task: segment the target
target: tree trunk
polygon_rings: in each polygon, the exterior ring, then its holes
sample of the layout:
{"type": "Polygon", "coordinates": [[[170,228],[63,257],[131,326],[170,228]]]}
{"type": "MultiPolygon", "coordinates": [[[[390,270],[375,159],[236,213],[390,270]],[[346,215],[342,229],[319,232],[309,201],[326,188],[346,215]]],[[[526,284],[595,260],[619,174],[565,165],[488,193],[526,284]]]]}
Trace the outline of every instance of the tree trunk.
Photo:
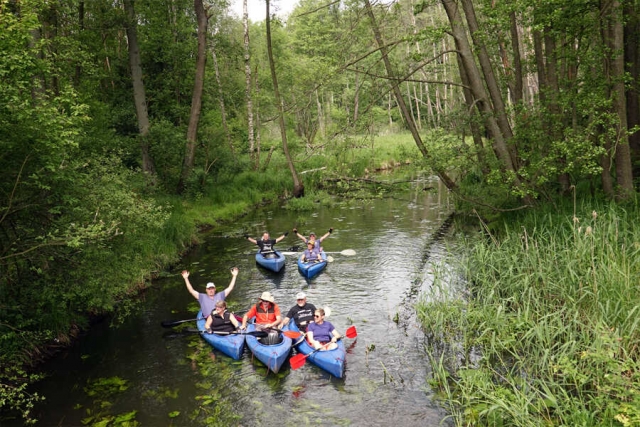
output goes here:
{"type": "Polygon", "coordinates": [[[256,159],[258,155],[256,150],[254,137],[255,133],[254,126],[252,91],[251,92],[252,82],[250,60],[250,41],[249,34],[248,13],[247,0],[243,0],[243,18],[244,40],[244,56],[245,78],[245,96],[247,107],[247,115],[248,127],[247,127],[249,147],[250,158],[253,164],[254,170],[257,170],[259,165],[259,160],[256,159]]]}
{"type": "Polygon", "coordinates": [[[206,61],[206,44],[208,21],[207,13],[204,7],[203,0],[194,0],[194,4],[197,22],[197,39],[198,43],[194,87],[192,97],[190,116],[187,132],[187,137],[185,155],[181,176],[179,180],[177,190],[179,195],[183,193],[188,179],[194,166],[195,150],[197,139],[197,132],[201,111],[206,61]]]}
{"type": "Polygon", "coordinates": [[[134,8],[133,0],[124,0],[124,6],[127,18],[126,32],[128,43],[129,63],[131,71],[133,89],[134,101],[138,123],[140,145],[142,157],[142,168],[143,172],[149,175],[153,182],[155,174],[155,167],[149,149],[149,136],[150,124],[148,114],[146,99],[145,88],[142,76],[142,72],[139,48],[137,38],[137,19],[134,8]]]}
{"type": "Polygon", "coordinates": [[[628,134],[624,76],[624,34],[622,5],[620,0],[612,0],[609,14],[611,21],[611,49],[613,57],[611,61],[611,77],[613,89],[612,93],[613,109],[618,118],[617,137],[615,152],[616,178],[618,188],[617,199],[626,200],[631,197],[634,191],[632,170],[628,134]]]}
{"type": "Polygon", "coordinates": [[[470,90],[473,95],[475,103],[480,112],[485,118],[486,127],[493,140],[493,148],[504,169],[515,174],[516,170],[504,137],[494,117],[494,113],[488,101],[488,97],[481,77],[471,50],[458,8],[457,3],[453,0],[441,0],[449,19],[452,30],[452,34],[456,44],[464,71],[467,75],[470,90]]]}
{"type": "MultiPolygon", "coordinates": [[[[625,59],[626,71],[631,77],[626,93],[627,123],[628,129],[633,129],[640,126],[640,100],[639,96],[640,88],[640,11],[631,4],[626,4],[624,12],[625,32],[624,30],[625,59]]],[[[629,137],[629,143],[631,152],[632,164],[637,166],[633,172],[635,177],[640,173],[640,131],[635,130],[629,137]]]]}
{"type": "MultiPolygon", "coordinates": [[[[255,147],[254,170],[259,170],[261,158],[261,138],[260,125],[261,121],[260,116],[260,104],[258,103],[255,110],[255,118],[254,123],[258,124],[255,128],[255,147]]],[[[256,65],[253,75],[253,80],[252,84],[255,85],[254,93],[259,97],[260,93],[260,89],[258,75],[258,65],[256,65]]]]}
{"type": "Polygon", "coordinates": [[[288,165],[291,172],[294,186],[293,192],[293,196],[297,198],[304,196],[304,187],[298,176],[288,149],[286,130],[284,119],[284,107],[282,98],[279,91],[276,71],[273,56],[271,36],[270,9],[270,0],[266,0],[266,27],[267,49],[268,57],[274,89],[275,101],[277,105],[279,116],[279,123],[283,146],[283,151],[287,160],[288,165]]]}
{"type": "MultiPolygon", "coordinates": [[[[479,61],[492,104],[494,113],[497,118],[497,123],[504,139],[508,141],[513,138],[513,133],[506,112],[504,101],[486,48],[480,37],[477,36],[479,29],[474,9],[471,0],[461,0],[472,40],[476,49],[479,61]]],[[[513,166],[517,169],[518,162],[515,144],[507,144],[513,166]]]]}
{"type": "MultiPolygon", "coordinates": [[[[555,39],[549,27],[545,27],[543,39],[544,43],[544,57],[546,61],[545,71],[546,79],[545,83],[546,87],[540,86],[540,91],[545,93],[545,101],[542,105],[547,111],[545,123],[549,136],[548,142],[561,140],[562,128],[562,116],[558,102],[559,88],[559,76],[557,59],[556,44],[555,39]]],[[[570,179],[568,173],[562,171],[558,176],[558,180],[562,193],[569,191],[570,185],[570,179]]],[[[559,163],[564,167],[567,160],[563,157],[558,159],[559,163]]]]}
{"type": "Polygon", "coordinates": [[[510,13],[510,26],[511,38],[513,54],[514,82],[513,101],[516,106],[522,102],[523,94],[523,77],[521,55],[520,50],[519,39],[516,11],[510,13]]]}
{"type": "MultiPolygon", "coordinates": [[[[396,77],[389,59],[387,48],[384,42],[369,0],[365,0],[366,13],[369,17],[377,45],[381,53],[386,72],[392,86],[392,90],[395,96],[396,102],[418,148],[426,160],[431,160],[431,156],[424,144],[402,96],[399,86],[400,82],[396,77]]],[[[453,180],[449,178],[446,172],[432,164],[433,169],[447,188],[453,190],[458,187],[453,180]]]]}
{"type": "Polygon", "coordinates": [[[218,64],[217,58],[215,50],[215,46],[213,46],[211,50],[212,57],[217,86],[218,86],[218,95],[221,112],[221,117],[223,129],[227,143],[230,149],[234,161],[238,161],[237,160],[235,149],[227,123],[225,103],[224,102],[224,97],[218,64]]]}

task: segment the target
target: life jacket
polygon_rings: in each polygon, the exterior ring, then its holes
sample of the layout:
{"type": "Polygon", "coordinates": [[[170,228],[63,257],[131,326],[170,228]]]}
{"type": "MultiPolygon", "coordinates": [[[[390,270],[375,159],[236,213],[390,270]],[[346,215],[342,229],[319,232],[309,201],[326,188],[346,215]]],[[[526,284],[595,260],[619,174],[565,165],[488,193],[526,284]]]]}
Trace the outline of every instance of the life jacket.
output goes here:
{"type": "Polygon", "coordinates": [[[221,317],[218,313],[212,314],[212,319],[211,328],[213,331],[224,332],[230,332],[236,330],[235,326],[231,323],[230,319],[231,313],[225,311],[221,317]]]}
{"type": "Polygon", "coordinates": [[[276,316],[275,307],[274,303],[269,303],[268,309],[264,310],[261,304],[256,304],[256,309],[255,324],[261,324],[272,323],[276,320],[276,316]]]}

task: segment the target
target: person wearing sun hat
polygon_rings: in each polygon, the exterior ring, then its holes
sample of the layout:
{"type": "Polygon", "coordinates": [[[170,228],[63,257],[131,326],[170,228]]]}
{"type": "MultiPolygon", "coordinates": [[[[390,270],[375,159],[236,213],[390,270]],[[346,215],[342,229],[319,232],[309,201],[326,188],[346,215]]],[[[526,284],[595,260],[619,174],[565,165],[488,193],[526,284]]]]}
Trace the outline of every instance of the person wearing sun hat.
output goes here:
{"type": "Polygon", "coordinates": [[[307,302],[306,294],[303,292],[298,292],[296,296],[296,304],[288,312],[280,326],[288,325],[292,318],[300,331],[305,332],[309,323],[313,321],[314,312],[316,311],[316,307],[312,304],[307,302]]]}
{"type": "Polygon", "coordinates": [[[257,303],[248,310],[243,317],[242,322],[241,329],[246,329],[248,320],[255,317],[256,329],[260,330],[261,329],[274,328],[280,325],[282,319],[280,309],[271,293],[265,290],[261,295],[257,303]]]}
{"type": "Polygon", "coordinates": [[[199,303],[203,317],[209,317],[216,308],[216,303],[219,301],[224,301],[234,288],[239,269],[236,267],[231,268],[232,279],[228,286],[224,291],[216,292],[216,285],[212,282],[208,282],[206,286],[206,293],[201,293],[196,291],[191,284],[189,280],[189,271],[185,270],[181,273],[186,285],[188,291],[199,303]]]}

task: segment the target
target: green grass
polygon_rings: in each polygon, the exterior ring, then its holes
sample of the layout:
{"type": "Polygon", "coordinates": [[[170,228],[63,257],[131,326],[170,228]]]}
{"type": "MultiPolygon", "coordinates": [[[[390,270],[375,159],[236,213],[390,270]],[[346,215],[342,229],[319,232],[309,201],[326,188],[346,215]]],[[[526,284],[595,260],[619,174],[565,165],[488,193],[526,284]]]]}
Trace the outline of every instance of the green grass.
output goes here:
{"type": "Polygon", "coordinates": [[[585,203],[578,207],[566,206],[505,218],[499,233],[488,238],[484,236],[469,241],[464,268],[469,286],[457,293],[440,282],[418,307],[419,316],[432,341],[431,358],[436,364],[433,383],[449,406],[456,409],[454,417],[458,425],[510,425],[535,426],[546,425],[623,426],[640,425],[640,329],[638,279],[640,275],[640,211],[637,205],[622,207],[613,204],[585,203]]]}

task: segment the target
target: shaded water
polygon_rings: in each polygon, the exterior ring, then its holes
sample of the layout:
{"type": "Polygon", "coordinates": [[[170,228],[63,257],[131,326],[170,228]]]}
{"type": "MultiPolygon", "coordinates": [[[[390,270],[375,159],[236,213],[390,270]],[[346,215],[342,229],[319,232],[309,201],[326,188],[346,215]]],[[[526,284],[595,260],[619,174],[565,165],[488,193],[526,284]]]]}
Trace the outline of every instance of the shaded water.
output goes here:
{"type": "Polygon", "coordinates": [[[39,392],[46,396],[46,402],[38,409],[42,426],[80,426],[84,422],[109,419],[113,425],[118,425],[114,415],[127,413],[143,426],[191,426],[216,425],[208,415],[239,413],[239,418],[219,425],[266,426],[368,426],[398,423],[404,426],[439,426],[447,415],[436,403],[428,386],[429,372],[424,340],[412,309],[421,292],[429,288],[433,280],[433,268],[444,262],[450,210],[444,191],[434,179],[435,192],[417,190],[388,199],[330,209],[320,208],[312,214],[293,213],[270,205],[209,236],[163,279],[155,281],[138,312],[116,329],[105,322],[95,327],[69,350],[44,366],[50,376],[39,385],[39,392]],[[161,321],[193,318],[198,305],[188,293],[179,272],[183,269],[191,270],[191,283],[202,293],[205,283],[214,280],[220,292],[229,284],[231,266],[240,267],[236,287],[227,300],[234,311],[246,311],[263,291],[271,291],[284,314],[295,302],[295,293],[304,289],[310,303],[333,310],[329,320],[343,333],[352,323],[358,330],[358,338],[344,341],[348,350],[345,379],[335,379],[309,363],[295,371],[286,365],[279,374],[270,373],[246,351],[242,360],[236,362],[212,350],[196,335],[169,334],[160,325],[161,321]],[[290,231],[296,225],[305,236],[312,230],[320,236],[333,226],[336,231],[322,244],[335,260],[314,280],[306,281],[296,270],[295,256],[291,256],[281,274],[270,273],[255,265],[254,246],[240,237],[245,231],[255,238],[268,229],[275,238],[288,229],[290,235],[277,246],[281,251],[302,243],[290,231]],[[90,394],[92,380],[115,377],[129,381],[127,389],[109,396],[90,394]],[[344,249],[355,249],[356,256],[340,255],[344,249]]]}

